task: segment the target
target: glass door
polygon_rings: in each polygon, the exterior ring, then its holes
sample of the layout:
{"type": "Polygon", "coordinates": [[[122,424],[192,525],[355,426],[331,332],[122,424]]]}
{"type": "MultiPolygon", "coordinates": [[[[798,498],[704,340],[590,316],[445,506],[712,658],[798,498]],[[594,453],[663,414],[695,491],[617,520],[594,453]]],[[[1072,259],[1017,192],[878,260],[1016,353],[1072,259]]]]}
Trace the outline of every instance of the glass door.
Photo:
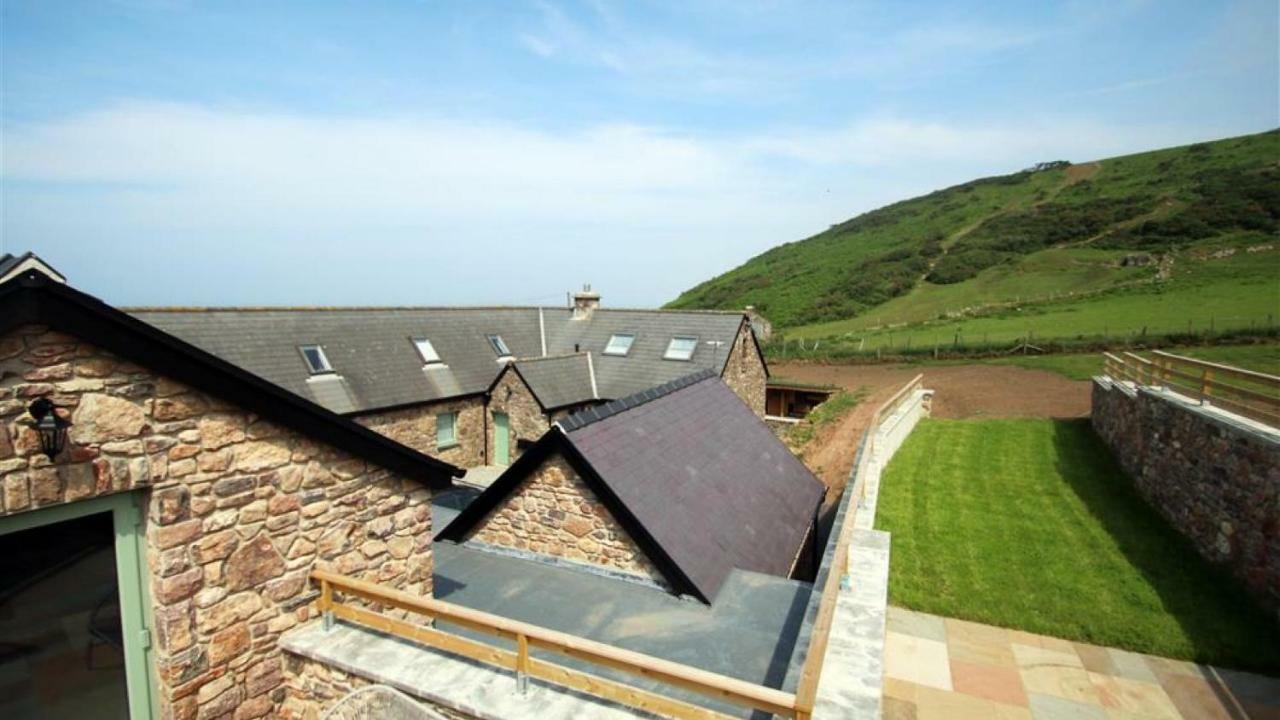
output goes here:
{"type": "Polygon", "coordinates": [[[0,689],[0,718],[16,720],[30,719],[96,718],[123,720],[151,717],[149,676],[146,655],[149,638],[143,626],[142,579],[139,575],[137,512],[127,494],[0,518],[0,689]]]}

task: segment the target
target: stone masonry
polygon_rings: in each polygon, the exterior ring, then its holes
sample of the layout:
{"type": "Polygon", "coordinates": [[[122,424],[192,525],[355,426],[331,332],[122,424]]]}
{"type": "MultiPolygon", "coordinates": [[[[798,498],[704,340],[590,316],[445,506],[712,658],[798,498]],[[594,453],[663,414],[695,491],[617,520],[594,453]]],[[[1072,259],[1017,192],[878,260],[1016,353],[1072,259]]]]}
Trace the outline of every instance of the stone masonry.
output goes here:
{"type": "Polygon", "coordinates": [[[736,338],[722,377],[726,384],[761,418],[766,415],[766,394],[767,372],[764,364],[753,343],[751,326],[744,323],[736,338]]]}
{"type": "Polygon", "coordinates": [[[1234,422],[1149,388],[1133,389],[1095,378],[1092,393],[1092,425],[1116,457],[1143,497],[1192,542],[1201,555],[1233,573],[1262,603],[1280,616],[1280,439],[1243,422],[1234,422]]]}
{"type": "MultiPolygon", "coordinates": [[[[277,716],[283,720],[319,720],[326,711],[342,698],[353,691],[371,684],[369,680],[363,677],[315,660],[291,654],[286,654],[284,664],[286,697],[277,716]]],[[[448,707],[418,699],[436,713],[451,720],[470,720],[473,716],[448,707]]]]}
{"type": "Polygon", "coordinates": [[[560,455],[549,458],[516,490],[480,522],[467,540],[592,565],[635,576],[666,586],[665,580],[630,536],[560,455]]]}
{"type": "Polygon", "coordinates": [[[463,468],[471,468],[486,464],[484,440],[485,434],[485,402],[482,396],[424,404],[390,411],[364,414],[353,417],[356,422],[415,450],[463,468]],[[448,412],[458,413],[455,429],[457,444],[442,450],[437,448],[437,415],[448,412]]]}
{"type": "Polygon", "coordinates": [[[0,337],[0,516],[121,492],[142,492],[154,638],[152,650],[161,717],[241,720],[272,715],[284,698],[282,657],[275,642],[281,633],[309,618],[310,570],[322,567],[425,596],[432,592],[430,491],[423,485],[367,463],[61,333],[27,325],[0,337]],[[54,463],[42,455],[26,409],[33,398],[48,396],[72,419],[67,446],[54,463]]]}
{"type": "Polygon", "coordinates": [[[493,418],[493,413],[506,413],[509,417],[509,439],[510,461],[514,462],[519,455],[519,440],[533,442],[540,438],[549,428],[550,424],[533,393],[513,368],[507,367],[491,391],[488,406],[489,417],[487,442],[489,463],[496,463],[496,424],[493,418]]]}

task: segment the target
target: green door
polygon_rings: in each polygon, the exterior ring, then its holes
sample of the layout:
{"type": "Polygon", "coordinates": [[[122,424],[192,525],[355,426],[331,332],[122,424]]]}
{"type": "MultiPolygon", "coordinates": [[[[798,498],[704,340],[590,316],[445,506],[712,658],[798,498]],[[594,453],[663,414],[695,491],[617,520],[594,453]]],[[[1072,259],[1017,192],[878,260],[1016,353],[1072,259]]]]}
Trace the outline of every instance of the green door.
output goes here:
{"type": "Polygon", "coordinates": [[[106,720],[142,720],[154,717],[149,666],[150,633],[141,510],[136,493],[122,493],[0,518],[0,648],[13,649],[0,663],[5,671],[6,692],[0,695],[0,718],[102,718],[106,720]]]}
{"type": "Polygon", "coordinates": [[[509,417],[506,413],[494,412],[495,451],[494,464],[505,466],[510,464],[510,438],[509,417]]]}

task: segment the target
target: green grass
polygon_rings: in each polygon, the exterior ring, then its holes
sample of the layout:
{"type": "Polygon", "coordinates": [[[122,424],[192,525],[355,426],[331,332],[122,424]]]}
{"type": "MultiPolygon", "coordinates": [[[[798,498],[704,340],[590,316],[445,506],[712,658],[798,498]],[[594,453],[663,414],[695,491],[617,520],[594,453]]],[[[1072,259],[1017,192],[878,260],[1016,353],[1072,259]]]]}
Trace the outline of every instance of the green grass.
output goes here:
{"type": "MultiPolygon", "coordinates": [[[[921,366],[980,364],[1017,366],[1054,372],[1073,380],[1087,380],[1103,370],[1103,357],[1098,352],[1080,354],[1020,355],[998,358],[965,359],[919,362],[921,366]]],[[[1166,352],[1280,376],[1280,344],[1251,344],[1245,345],[1213,346],[1190,348],[1168,348],[1166,352]]],[[[1145,357],[1152,357],[1146,352],[1138,352],[1145,357]]]]}
{"type": "MultiPolygon", "coordinates": [[[[679,295],[667,307],[736,309],[752,304],[791,337],[817,338],[863,331],[880,325],[931,321],[950,312],[1071,295],[1091,295],[1153,278],[1155,266],[1122,266],[1118,261],[1126,255],[1177,253],[1186,267],[1196,252],[1211,247],[1272,244],[1280,221],[1280,173],[1273,161],[1280,153],[1280,132],[1271,132],[1108,159],[1080,166],[1030,171],[976,180],[868,212],[807,239],[780,245],[679,295]]],[[[1066,316],[1046,318],[1045,331],[1055,330],[1056,321],[1087,318],[1066,333],[1140,330],[1143,313],[1160,308],[1147,299],[1123,302],[1111,319],[1091,308],[1068,307],[1066,316]]],[[[1227,315],[1259,315],[1256,308],[1232,295],[1213,307],[1178,303],[1172,321],[1187,309],[1227,315]]],[[[1022,334],[1028,328],[1017,318],[1011,326],[973,328],[973,332],[1022,334]]],[[[1242,262],[1241,273],[1263,270],[1242,262]]],[[[1107,295],[1106,305],[1126,295],[1107,295]]],[[[1167,315],[1149,322],[1170,322],[1167,315]]],[[[1278,302],[1273,290],[1271,312],[1278,302]]]]}
{"type": "MultiPolygon", "coordinates": [[[[1172,277],[1166,282],[1113,290],[1105,294],[996,309],[979,316],[917,322],[901,327],[872,329],[876,324],[912,322],[920,313],[898,309],[893,300],[872,314],[840,321],[786,329],[785,339],[825,339],[826,344],[857,344],[866,351],[910,346],[918,348],[939,345],[944,349],[955,343],[1011,344],[1028,335],[1041,339],[1104,338],[1123,339],[1146,330],[1147,334],[1240,330],[1280,323],[1280,249],[1256,253],[1238,252],[1230,258],[1202,259],[1199,253],[1179,252],[1172,277]]],[[[923,315],[934,313],[931,305],[923,315]]],[[[981,275],[970,283],[981,282],[981,275]]]]}
{"type": "Polygon", "coordinates": [[[879,496],[876,527],[892,533],[890,600],[894,604],[931,613],[1135,651],[1275,674],[1280,668],[1280,627],[1245,595],[1236,582],[1210,566],[1138,496],[1086,421],[1016,420],[951,421],[923,420],[886,469],[879,496]]]}
{"type": "Polygon", "coordinates": [[[787,442],[794,448],[803,448],[815,435],[817,430],[839,419],[858,405],[866,396],[867,388],[861,387],[853,393],[844,389],[833,394],[813,409],[803,421],[791,427],[787,433],[787,442]]]}

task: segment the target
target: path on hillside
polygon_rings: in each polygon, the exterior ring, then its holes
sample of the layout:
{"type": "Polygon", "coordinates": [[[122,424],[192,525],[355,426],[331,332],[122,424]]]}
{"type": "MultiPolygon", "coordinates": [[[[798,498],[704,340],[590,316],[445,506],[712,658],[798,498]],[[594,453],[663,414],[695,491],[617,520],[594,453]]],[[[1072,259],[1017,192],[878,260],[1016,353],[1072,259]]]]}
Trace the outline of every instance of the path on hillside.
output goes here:
{"type": "Polygon", "coordinates": [[[804,449],[805,464],[828,486],[828,502],[839,496],[854,462],[858,443],[874,411],[915,375],[923,372],[925,387],[935,390],[932,416],[943,418],[1000,417],[1038,417],[1071,418],[1088,416],[1090,406],[1090,384],[1086,381],[1074,381],[1052,372],[1000,365],[915,366],[911,365],[830,365],[790,362],[771,364],[772,376],[804,382],[839,386],[853,392],[864,387],[869,391],[866,398],[841,420],[826,427],[804,449]]]}

